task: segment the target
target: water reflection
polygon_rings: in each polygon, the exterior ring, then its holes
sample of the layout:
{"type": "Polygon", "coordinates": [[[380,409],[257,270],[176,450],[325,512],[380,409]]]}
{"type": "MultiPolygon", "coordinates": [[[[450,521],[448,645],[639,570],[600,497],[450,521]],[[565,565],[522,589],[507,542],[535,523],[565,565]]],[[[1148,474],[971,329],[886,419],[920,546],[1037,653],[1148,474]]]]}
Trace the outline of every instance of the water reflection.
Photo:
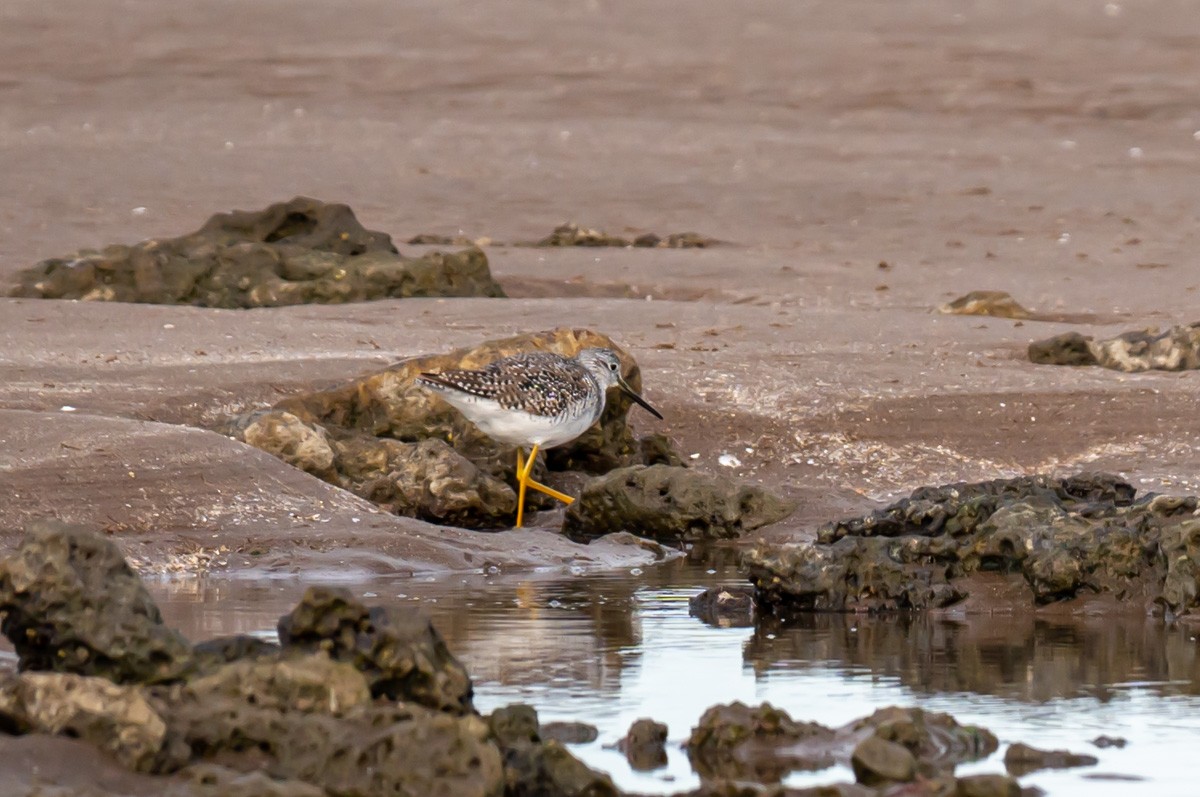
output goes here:
{"type": "MultiPolygon", "coordinates": [[[[343,584],[368,604],[423,607],[472,674],[481,711],[516,701],[533,703],[544,720],[583,720],[599,727],[599,739],[574,749],[591,764],[611,772],[621,787],[650,794],[685,790],[699,783],[678,746],[705,708],[717,702],[768,700],[800,719],[836,726],[894,703],[953,713],[961,722],[982,724],[1007,740],[1090,752],[1102,759],[1097,769],[1031,775],[1026,781],[1055,793],[1124,794],[1120,781],[1085,780],[1096,772],[1148,778],[1157,794],[1190,793],[1192,778],[1186,762],[1200,738],[1200,690],[1196,635],[1187,627],[1167,627],[1159,620],[1125,617],[1045,618],[999,616],[958,619],[813,615],[786,626],[714,629],[688,616],[687,598],[706,587],[744,583],[729,561],[707,555],[640,571],[607,576],[565,576],[561,574],[473,575],[434,579],[387,579],[343,584]],[[651,717],[669,726],[667,766],[649,773],[635,772],[612,746],[639,717],[651,717]],[[1126,749],[1091,747],[1087,741],[1103,733],[1129,739],[1126,749]]],[[[296,603],[307,583],[288,580],[251,582],[208,578],[148,582],[168,622],[193,640],[238,633],[272,636],[278,618],[296,603]]],[[[822,772],[790,775],[785,784],[800,786],[850,778],[841,765],[822,772]]],[[[971,771],[1003,771],[997,757],[970,767],[971,771]]]]}
{"type": "Polygon", "coordinates": [[[826,666],[893,679],[919,694],[972,693],[1034,703],[1086,695],[1106,702],[1130,684],[1144,685],[1161,695],[1200,695],[1200,662],[1193,630],[1183,627],[1169,627],[1155,619],[1087,617],[1078,619],[997,616],[944,620],[922,617],[867,618],[827,614],[805,616],[785,627],[771,626],[756,629],[745,646],[745,660],[757,674],[766,675],[774,670],[826,666]]]}

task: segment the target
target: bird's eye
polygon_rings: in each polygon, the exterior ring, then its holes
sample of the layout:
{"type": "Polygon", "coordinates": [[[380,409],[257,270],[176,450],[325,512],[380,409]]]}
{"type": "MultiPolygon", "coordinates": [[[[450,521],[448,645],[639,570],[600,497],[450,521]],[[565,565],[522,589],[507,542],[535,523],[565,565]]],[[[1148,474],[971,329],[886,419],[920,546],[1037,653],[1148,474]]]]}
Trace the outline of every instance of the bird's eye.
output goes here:
{"type": "Polygon", "coordinates": [[[615,371],[619,368],[617,363],[610,363],[609,366],[610,370],[615,371]]]}

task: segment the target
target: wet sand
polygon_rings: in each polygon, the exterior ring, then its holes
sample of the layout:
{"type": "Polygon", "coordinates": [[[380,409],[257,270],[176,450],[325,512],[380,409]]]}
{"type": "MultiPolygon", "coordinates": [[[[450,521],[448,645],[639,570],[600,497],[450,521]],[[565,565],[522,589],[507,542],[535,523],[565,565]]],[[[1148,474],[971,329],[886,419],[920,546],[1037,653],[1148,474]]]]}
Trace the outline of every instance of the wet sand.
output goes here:
{"type": "Polygon", "coordinates": [[[1197,375],[1034,366],[1023,357],[1028,342],[1072,329],[1098,335],[1195,320],[1199,112],[1193,100],[1200,66],[1200,20],[1184,1],[1135,6],[1074,3],[923,3],[581,4],[353,3],[209,0],[186,4],[15,0],[0,12],[0,282],[38,260],[93,246],[187,233],[218,210],[259,207],[300,194],[351,204],[365,225],[403,239],[424,232],[528,241],[568,219],[623,235],[693,230],[731,243],[702,251],[488,247],[488,257],[510,300],[416,300],[248,311],[0,299],[0,545],[10,546],[26,520],[48,514],[105,528],[150,569],[408,571],[646,564],[658,554],[630,545],[574,546],[553,534],[560,516],[542,512],[536,533],[474,534],[379,514],[364,502],[209,430],[222,415],[269,404],[291,392],[356,376],[403,357],[559,325],[588,326],[616,337],[639,358],[648,396],[668,420],[637,419],[640,431],[666,431],[703,470],[760,481],[801,500],[798,512],[768,534],[785,538],[922,484],[1041,471],[1116,470],[1144,489],[1195,492],[1200,454],[1194,440],[1197,375]],[[1027,308],[1065,320],[1021,321],[931,313],[947,300],[977,289],[1007,290],[1027,308]]]}

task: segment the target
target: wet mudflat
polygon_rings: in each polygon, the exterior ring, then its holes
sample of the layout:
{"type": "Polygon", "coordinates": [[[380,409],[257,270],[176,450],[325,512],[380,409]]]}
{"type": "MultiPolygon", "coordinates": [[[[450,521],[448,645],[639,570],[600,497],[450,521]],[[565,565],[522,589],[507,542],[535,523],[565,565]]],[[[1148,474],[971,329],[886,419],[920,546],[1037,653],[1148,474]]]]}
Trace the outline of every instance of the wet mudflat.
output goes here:
{"type": "MultiPolygon", "coordinates": [[[[959,773],[1004,772],[1003,748],[1015,742],[1094,755],[1096,766],[1033,773],[1022,778],[1022,786],[1037,785],[1052,794],[1190,793],[1193,771],[1189,756],[1200,739],[1200,653],[1194,628],[1143,618],[1080,614],[1074,617],[986,616],[909,618],[823,614],[789,626],[713,628],[688,615],[688,598],[707,586],[743,584],[732,566],[681,561],[637,571],[596,575],[527,574],[519,577],[480,574],[355,582],[352,589],[365,601],[385,606],[420,603],[473,677],[477,707],[483,712],[518,701],[535,705],[543,722],[583,720],[599,730],[594,742],[570,746],[586,763],[608,772],[624,790],[646,793],[683,792],[699,784],[680,746],[708,705],[739,700],[752,706],[766,700],[797,718],[835,726],[887,705],[911,705],[952,714],[961,721],[987,727],[1000,738],[1001,751],[980,762],[962,765],[959,773]],[[666,766],[638,773],[613,746],[640,717],[651,717],[669,726],[666,766]],[[1108,746],[1100,737],[1125,740],[1108,746]]],[[[271,581],[205,578],[147,581],[168,622],[193,639],[242,633],[274,638],[276,621],[294,605],[305,585],[289,578],[271,581]]],[[[791,772],[783,782],[800,786],[854,779],[847,766],[811,772],[791,772]]]]}

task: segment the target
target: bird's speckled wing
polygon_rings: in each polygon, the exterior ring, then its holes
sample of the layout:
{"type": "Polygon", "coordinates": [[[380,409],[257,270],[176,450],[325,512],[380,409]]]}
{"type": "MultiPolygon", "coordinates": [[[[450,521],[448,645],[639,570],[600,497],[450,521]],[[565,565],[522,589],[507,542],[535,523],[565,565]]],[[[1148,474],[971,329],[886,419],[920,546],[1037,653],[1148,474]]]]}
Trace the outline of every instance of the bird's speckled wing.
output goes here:
{"type": "Polygon", "coordinates": [[[478,370],[450,370],[435,374],[422,374],[417,381],[440,392],[453,391],[498,402],[505,409],[520,410],[539,416],[552,417],[568,414],[597,390],[596,384],[585,368],[574,360],[544,351],[514,355],[498,360],[478,370]]]}

